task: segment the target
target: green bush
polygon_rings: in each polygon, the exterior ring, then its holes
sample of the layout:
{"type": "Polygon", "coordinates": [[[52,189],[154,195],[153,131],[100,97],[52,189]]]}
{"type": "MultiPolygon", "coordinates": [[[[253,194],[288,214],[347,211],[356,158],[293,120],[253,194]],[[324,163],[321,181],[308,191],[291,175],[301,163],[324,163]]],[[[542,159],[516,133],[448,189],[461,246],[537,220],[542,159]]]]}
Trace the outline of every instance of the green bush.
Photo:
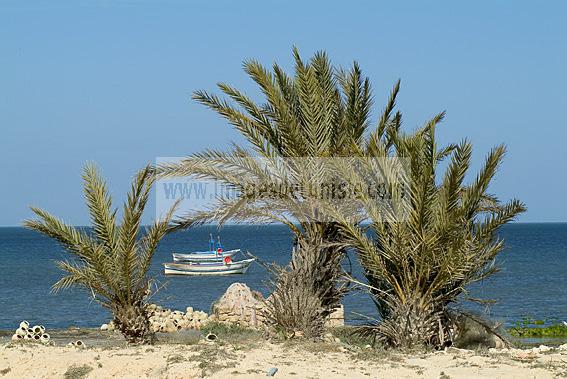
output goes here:
{"type": "Polygon", "coordinates": [[[526,338],[535,337],[567,337],[567,325],[559,323],[555,323],[545,326],[545,321],[541,320],[536,320],[526,317],[521,321],[517,321],[514,327],[508,328],[508,332],[514,337],[526,338]]]}

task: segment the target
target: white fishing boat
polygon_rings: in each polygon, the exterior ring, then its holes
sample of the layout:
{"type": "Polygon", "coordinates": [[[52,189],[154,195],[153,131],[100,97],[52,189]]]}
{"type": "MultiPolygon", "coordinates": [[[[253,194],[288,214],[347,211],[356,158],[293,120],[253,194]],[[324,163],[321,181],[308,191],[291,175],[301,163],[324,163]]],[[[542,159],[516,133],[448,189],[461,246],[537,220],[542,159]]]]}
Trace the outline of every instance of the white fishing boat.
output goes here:
{"type": "Polygon", "coordinates": [[[206,251],[202,252],[182,253],[173,253],[173,261],[177,263],[190,262],[222,262],[225,257],[231,257],[236,254],[240,252],[240,249],[232,249],[234,250],[222,251],[206,251]]]}
{"type": "Polygon", "coordinates": [[[247,259],[239,261],[231,261],[230,257],[225,257],[222,262],[200,262],[178,263],[165,263],[164,266],[166,275],[221,275],[240,274],[244,274],[255,259],[247,259]]]}

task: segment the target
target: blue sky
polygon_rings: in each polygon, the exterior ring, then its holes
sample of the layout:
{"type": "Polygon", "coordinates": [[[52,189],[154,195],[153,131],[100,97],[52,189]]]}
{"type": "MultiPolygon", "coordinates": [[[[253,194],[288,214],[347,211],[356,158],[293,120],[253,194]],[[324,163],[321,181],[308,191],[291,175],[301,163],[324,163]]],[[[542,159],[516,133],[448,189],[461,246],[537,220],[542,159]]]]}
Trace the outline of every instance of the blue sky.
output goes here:
{"type": "Polygon", "coordinates": [[[506,142],[509,152],[491,191],[504,200],[516,196],[527,203],[529,210],[520,221],[567,221],[567,22],[567,1],[386,2],[378,1],[204,1],[198,2],[133,0],[21,1],[5,0],[0,3],[0,143],[2,178],[0,189],[0,225],[18,225],[31,214],[27,206],[38,205],[77,225],[89,222],[83,202],[80,175],[85,161],[95,161],[101,168],[118,203],[136,170],[160,156],[181,156],[209,147],[226,148],[230,141],[242,142],[236,131],[216,115],[189,99],[195,89],[215,90],[215,82],[225,81],[253,95],[257,90],[241,69],[242,60],[253,57],[268,65],[275,61],[290,69],[293,44],[307,57],[320,48],[326,50],[337,65],[347,65],[356,59],[372,81],[377,108],[381,108],[394,81],[402,78],[399,106],[404,113],[406,128],[413,129],[440,110],[447,110],[447,118],[439,131],[443,141],[458,141],[466,136],[474,143],[475,170],[491,147],[506,142]]]}

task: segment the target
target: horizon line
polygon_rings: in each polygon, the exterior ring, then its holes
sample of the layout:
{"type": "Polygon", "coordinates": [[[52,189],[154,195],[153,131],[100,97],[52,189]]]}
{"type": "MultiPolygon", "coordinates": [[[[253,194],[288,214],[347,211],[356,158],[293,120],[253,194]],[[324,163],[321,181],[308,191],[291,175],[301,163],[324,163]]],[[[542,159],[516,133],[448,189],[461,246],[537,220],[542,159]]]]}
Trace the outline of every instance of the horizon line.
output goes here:
{"type": "MultiPolygon", "coordinates": [[[[502,226],[514,224],[566,224],[567,221],[512,221],[502,226]]],[[[281,225],[285,225],[282,223],[227,223],[222,226],[258,226],[281,225]]],[[[25,228],[25,226],[19,225],[0,225],[0,228],[25,228]]],[[[206,224],[202,224],[195,226],[190,227],[182,230],[201,227],[202,226],[214,226],[219,224],[217,223],[210,223],[206,224]]],[[[90,225],[68,225],[74,227],[93,227],[90,225]]],[[[145,224],[140,227],[148,227],[153,224],[145,224]]]]}

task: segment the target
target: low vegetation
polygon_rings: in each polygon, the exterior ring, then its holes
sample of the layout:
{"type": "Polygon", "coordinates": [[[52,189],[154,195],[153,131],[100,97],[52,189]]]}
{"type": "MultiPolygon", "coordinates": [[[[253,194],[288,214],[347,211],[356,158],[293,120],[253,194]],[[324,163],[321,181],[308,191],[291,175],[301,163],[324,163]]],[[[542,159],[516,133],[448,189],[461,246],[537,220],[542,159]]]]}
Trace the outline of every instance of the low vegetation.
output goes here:
{"type": "Polygon", "coordinates": [[[530,318],[526,318],[521,321],[517,321],[514,327],[508,328],[507,331],[511,336],[519,338],[560,338],[567,337],[567,324],[558,322],[552,322],[546,325],[546,322],[542,320],[535,320],[530,318]]]}
{"type": "Polygon", "coordinates": [[[83,365],[79,366],[73,365],[68,368],[64,374],[64,378],[67,379],[79,379],[86,378],[93,369],[94,368],[88,365],[83,365]]]}
{"type": "Polygon", "coordinates": [[[219,342],[227,341],[234,342],[238,342],[246,340],[251,340],[258,339],[262,337],[262,332],[258,330],[250,328],[247,328],[232,324],[227,324],[216,322],[210,322],[201,328],[201,334],[205,336],[210,333],[215,334],[218,338],[219,342]]]}
{"type": "Polygon", "coordinates": [[[11,370],[11,368],[9,367],[5,368],[0,370],[0,375],[4,376],[4,375],[8,374],[11,370]]]}

